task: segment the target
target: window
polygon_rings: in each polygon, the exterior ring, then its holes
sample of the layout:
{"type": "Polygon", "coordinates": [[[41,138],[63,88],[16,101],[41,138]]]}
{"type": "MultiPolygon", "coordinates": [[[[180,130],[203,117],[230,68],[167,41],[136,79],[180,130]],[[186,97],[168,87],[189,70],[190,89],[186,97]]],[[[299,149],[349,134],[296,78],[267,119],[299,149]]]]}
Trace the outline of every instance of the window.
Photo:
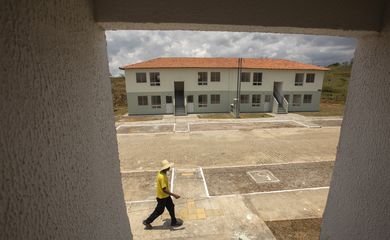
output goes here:
{"type": "Polygon", "coordinates": [[[300,106],[301,104],[301,95],[293,95],[293,106],[300,106]]]}
{"type": "Polygon", "coordinates": [[[207,107],[207,95],[199,95],[198,98],[198,106],[201,107],[207,107]]]}
{"type": "Polygon", "coordinates": [[[198,85],[207,85],[207,80],[208,82],[207,77],[207,72],[198,72],[198,85]]]}
{"type": "Polygon", "coordinates": [[[258,72],[255,72],[253,75],[253,85],[262,85],[262,73],[258,72]]]}
{"type": "Polygon", "coordinates": [[[265,102],[269,103],[270,101],[271,103],[271,95],[265,95],[265,102]]]}
{"type": "Polygon", "coordinates": [[[240,95],[240,103],[244,104],[248,104],[249,102],[249,95],[240,95]]]}
{"type": "Polygon", "coordinates": [[[306,76],[306,83],[314,83],[315,75],[314,73],[308,73],[306,76]]]}
{"type": "Polygon", "coordinates": [[[189,95],[188,97],[187,95],[187,103],[193,103],[193,95],[189,95]]]}
{"type": "Polygon", "coordinates": [[[260,107],[261,99],[261,95],[252,95],[252,107],[260,107]]]}
{"type": "Polygon", "coordinates": [[[166,96],[166,104],[171,104],[172,102],[172,96],[166,96]]]}
{"type": "Polygon", "coordinates": [[[250,82],[250,72],[241,72],[241,82],[250,82]]]}
{"type": "Polygon", "coordinates": [[[161,108],[161,96],[151,96],[151,100],[152,108],[161,108]]]}
{"type": "Polygon", "coordinates": [[[160,86],[160,73],[158,72],[151,72],[150,75],[150,85],[153,86],[160,86]]]}
{"type": "Polygon", "coordinates": [[[304,75],[303,73],[297,73],[295,77],[295,86],[301,86],[303,85],[304,75]]]}
{"type": "Polygon", "coordinates": [[[220,82],[220,72],[211,72],[211,80],[209,81],[214,82],[220,82]]]}
{"type": "Polygon", "coordinates": [[[136,73],[136,83],[146,83],[147,81],[146,77],[146,73],[136,73]]]}
{"type": "Polygon", "coordinates": [[[138,96],[138,104],[139,106],[143,106],[148,105],[148,97],[146,96],[138,96]]]}
{"type": "Polygon", "coordinates": [[[303,99],[303,103],[312,103],[312,95],[309,95],[305,94],[303,99]]]}
{"type": "Polygon", "coordinates": [[[211,97],[211,104],[220,104],[220,95],[216,95],[212,94],[211,97]]]}

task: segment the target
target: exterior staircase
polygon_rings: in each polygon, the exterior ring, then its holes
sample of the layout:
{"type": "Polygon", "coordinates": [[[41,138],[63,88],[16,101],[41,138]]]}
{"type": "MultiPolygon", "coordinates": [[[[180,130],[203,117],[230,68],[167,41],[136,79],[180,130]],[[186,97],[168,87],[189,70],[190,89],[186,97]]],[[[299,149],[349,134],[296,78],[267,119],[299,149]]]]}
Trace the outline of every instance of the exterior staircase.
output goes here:
{"type": "Polygon", "coordinates": [[[278,105],[277,114],[287,114],[288,113],[286,109],[281,105],[280,104],[278,105]]]}
{"type": "Polygon", "coordinates": [[[184,96],[179,95],[175,97],[175,116],[182,116],[187,115],[185,109],[185,103],[184,96]]]}
{"type": "Polygon", "coordinates": [[[274,92],[274,105],[273,112],[277,114],[287,114],[288,112],[288,103],[285,98],[280,95],[274,92]],[[279,95],[279,97],[277,96],[279,95]]]}
{"type": "Polygon", "coordinates": [[[175,106],[175,116],[182,116],[186,115],[184,106],[175,106]]]}

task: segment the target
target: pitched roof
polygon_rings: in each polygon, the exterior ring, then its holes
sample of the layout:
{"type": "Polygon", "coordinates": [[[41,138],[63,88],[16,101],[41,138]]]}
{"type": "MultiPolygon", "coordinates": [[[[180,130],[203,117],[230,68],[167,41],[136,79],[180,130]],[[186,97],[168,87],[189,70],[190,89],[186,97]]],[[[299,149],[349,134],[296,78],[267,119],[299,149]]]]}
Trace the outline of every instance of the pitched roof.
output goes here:
{"type": "MultiPolygon", "coordinates": [[[[121,70],[130,69],[142,69],[165,68],[237,68],[238,64],[238,58],[197,58],[175,57],[169,58],[157,58],[142,62],[139,63],[131,64],[120,67],[121,70]]],[[[314,65],[293,61],[281,59],[257,58],[243,58],[242,68],[249,69],[264,69],[287,70],[311,70],[326,71],[330,69],[322,67],[314,65]]]]}

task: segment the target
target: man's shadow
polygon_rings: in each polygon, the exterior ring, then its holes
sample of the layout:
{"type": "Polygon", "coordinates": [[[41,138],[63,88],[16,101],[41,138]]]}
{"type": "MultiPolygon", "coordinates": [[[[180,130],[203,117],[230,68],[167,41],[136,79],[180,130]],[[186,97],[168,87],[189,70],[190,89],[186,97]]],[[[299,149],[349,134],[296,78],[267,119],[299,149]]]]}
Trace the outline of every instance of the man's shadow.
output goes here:
{"type": "MultiPolygon", "coordinates": [[[[163,219],[163,224],[161,225],[155,226],[154,225],[152,229],[145,229],[148,230],[167,230],[174,231],[183,230],[186,228],[182,225],[179,227],[172,227],[171,224],[171,220],[169,219],[163,219]]],[[[181,219],[177,218],[177,221],[183,223],[185,222],[181,219]]]]}

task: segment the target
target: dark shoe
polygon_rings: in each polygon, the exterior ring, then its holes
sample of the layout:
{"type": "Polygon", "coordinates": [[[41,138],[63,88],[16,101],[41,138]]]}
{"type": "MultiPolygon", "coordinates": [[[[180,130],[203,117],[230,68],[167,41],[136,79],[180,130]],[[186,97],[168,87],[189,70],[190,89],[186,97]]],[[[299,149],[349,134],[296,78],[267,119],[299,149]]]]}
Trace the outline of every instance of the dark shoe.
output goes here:
{"type": "Polygon", "coordinates": [[[151,224],[146,222],[146,220],[144,220],[143,223],[145,225],[145,229],[152,229],[153,228],[151,224]]]}
{"type": "Polygon", "coordinates": [[[178,227],[184,224],[182,223],[184,222],[178,221],[174,223],[171,223],[171,226],[174,227],[178,227]]]}

